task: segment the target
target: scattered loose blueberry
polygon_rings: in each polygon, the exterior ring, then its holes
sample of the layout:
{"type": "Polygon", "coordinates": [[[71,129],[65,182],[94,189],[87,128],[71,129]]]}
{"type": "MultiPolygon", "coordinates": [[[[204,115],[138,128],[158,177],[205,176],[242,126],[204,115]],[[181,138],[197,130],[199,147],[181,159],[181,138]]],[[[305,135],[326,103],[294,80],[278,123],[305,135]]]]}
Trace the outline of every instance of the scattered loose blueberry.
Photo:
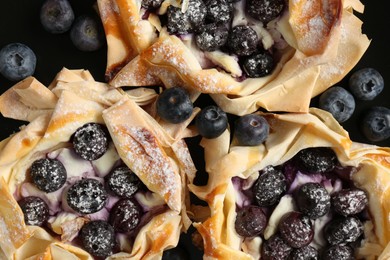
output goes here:
{"type": "Polygon", "coordinates": [[[318,260],[319,258],[319,253],[317,249],[309,245],[301,248],[295,249],[292,252],[290,256],[291,260],[318,260]]]}
{"type": "Polygon", "coordinates": [[[94,179],[82,179],[74,184],[70,187],[66,194],[66,200],[69,206],[74,210],[79,213],[84,214],[91,214],[99,211],[105,206],[108,196],[102,184],[98,180],[94,179]]]}
{"type": "Polygon", "coordinates": [[[210,139],[215,138],[219,136],[226,130],[228,125],[228,121],[226,113],[217,106],[209,106],[202,109],[200,113],[197,115],[195,123],[200,135],[206,138],[210,139]]]}
{"type": "Polygon", "coordinates": [[[30,196],[22,199],[18,202],[21,209],[24,215],[24,220],[27,225],[30,225],[41,226],[46,223],[49,217],[49,212],[48,205],[41,198],[32,196],[30,196]]]}
{"type": "Polygon", "coordinates": [[[275,233],[277,234],[272,235],[269,239],[263,242],[261,250],[261,259],[268,260],[284,259],[288,259],[289,256],[293,249],[281,238],[279,233],[275,233]]]}
{"type": "Polygon", "coordinates": [[[170,34],[178,34],[178,35],[190,33],[196,29],[201,28],[204,22],[206,17],[207,11],[206,7],[202,0],[190,0],[188,6],[187,10],[183,13],[180,7],[169,6],[167,12],[167,29],[170,34]]]}
{"type": "Polygon", "coordinates": [[[304,184],[299,187],[295,196],[295,200],[300,211],[305,214],[312,219],[316,219],[323,216],[329,212],[331,204],[330,201],[330,196],[326,189],[322,185],[318,183],[313,183],[309,182],[304,184]]]}
{"type": "Polygon", "coordinates": [[[259,235],[263,232],[265,228],[267,223],[267,219],[264,213],[260,207],[254,206],[249,206],[238,210],[235,222],[235,229],[238,234],[244,237],[251,237],[259,235]]]}
{"type": "Polygon", "coordinates": [[[314,148],[307,148],[302,150],[296,155],[294,159],[295,159],[299,168],[310,173],[324,173],[333,170],[337,162],[337,158],[333,150],[329,148],[325,147],[316,147],[314,148]]]}
{"type": "Polygon", "coordinates": [[[262,144],[267,138],[269,134],[269,125],[266,119],[260,115],[254,114],[248,114],[240,117],[235,123],[234,134],[237,140],[239,145],[246,146],[254,146],[262,144]]]}
{"type": "Polygon", "coordinates": [[[327,111],[332,114],[335,119],[340,123],[347,121],[352,115],[355,109],[355,102],[354,98],[351,93],[350,93],[345,89],[341,87],[335,86],[328,89],[320,95],[319,102],[319,108],[327,111]]]}
{"type": "Polygon", "coordinates": [[[369,141],[373,142],[377,142],[385,140],[390,137],[390,109],[386,108],[387,107],[374,106],[367,111],[363,117],[361,127],[362,131],[364,135],[369,141]]]}
{"type": "Polygon", "coordinates": [[[348,243],[355,242],[363,233],[363,224],[358,218],[354,217],[341,217],[332,220],[325,226],[324,231],[325,240],[326,239],[330,245],[345,245],[348,243]]]}
{"type": "Polygon", "coordinates": [[[159,96],[156,104],[157,114],[163,119],[168,122],[173,123],[180,123],[184,121],[190,117],[192,113],[193,109],[193,104],[186,90],[180,87],[173,87],[164,90],[159,96]]]}
{"type": "Polygon", "coordinates": [[[286,3],[284,0],[275,0],[271,1],[265,0],[248,0],[246,3],[246,10],[249,15],[254,18],[264,23],[265,24],[279,16],[283,10],[286,3]]]}
{"type": "Polygon", "coordinates": [[[32,179],[34,184],[41,190],[47,193],[56,191],[62,187],[65,183],[67,177],[67,173],[65,168],[59,160],[55,159],[44,158],[34,161],[30,168],[30,175],[32,179]]]}
{"type": "Polygon", "coordinates": [[[121,166],[116,168],[106,177],[106,181],[109,189],[117,195],[121,197],[127,198],[131,198],[138,190],[141,184],[141,182],[137,175],[130,170],[127,166],[121,166]]]}
{"type": "Polygon", "coordinates": [[[326,248],[323,253],[321,259],[334,260],[353,260],[355,259],[353,250],[350,246],[342,245],[334,245],[326,248]]]}
{"type": "Polygon", "coordinates": [[[232,28],[228,38],[227,45],[232,52],[239,56],[248,56],[252,54],[256,51],[259,41],[259,39],[255,30],[250,27],[246,25],[240,25],[232,28]]]}
{"type": "Polygon", "coordinates": [[[163,253],[162,260],[186,260],[190,259],[190,257],[187,251],[184,249],[180,247],[174,247],[176,248],[169,249],[164,251],[163,253]]]}
{"type": "Polygon", "coordinates": [[[59,34],[68,31],[71,27],[75,17],[73,10],[68,0],[46,0],[41,7],[40,14],[40,20],[43,27],[47,32],[55,34],[59,34]]]}
{"type": "Polygon", "coordinates": [[[272,56],[267,52],[263,52],[265,53],[260,53],[252,55],[245,59],[243,63],[243,68],[249,78],[257,78],[266,76],[272,73],[272,72],[274,68],[274,60],[272,56]]]}
{"type": "Polygon", "coordinates": [[[231,3],[230,3],[226,0],[207,0],[206,3],[207,11],[206,18],[209,22],[221,24],[225,24],[232,20],[233,12],[233,7],[231,3]]]}
{"type": "Polygon", "coordinates": [[[82,15],[77,18],[74,23],[70,31],[70,38],[74,46],[78,49],[82,51],[95,51],[101,48],[104,44],[105,39],[103,30],[102,25],[99,20],[91,16],[82,15]]]}
{"type": "Polygon", "coordinates": [[[87,123],[75,131],[73,138],[73,144],[75,152],[82,158],[89,161],[97,160],[99,158],[107,151],[108,147],[108,136],[104,128],[100,124],[94,123],[87,123]]]}
{"type": "Polygon", "coordinates": [[[142,7],[149,10],[153,10],[159,8],[161,5],[163,1],[164,0],[142,0],[142,4],[141,2],[142,7]]]}
{"type": "Polygon", "coordinates": [[[354,215],[359,213],[363,211],[366,207],[368,203],[368,199],[366,194],[363,190],[359,189],[343,189],[336,192],[331,195],[331,203],[334,210],[339,214],[346,216],[354,215]]]}
{"type": "Polygon", "coordinates": [[[91,221],[84,225],[80,231],[80,235],[82,243],[85,249],[91,254],[98,257],[107,257],[113,253],[113,249],[115,245],[115,235],[114,230],[112,226],[106,222],[101,220],[97,220],[95,221],[91,221]]]}
{"type": "Polygon", "coordinates": [[[269,166],[262,170],[256,182],[253,186],[253,191],[257,204],[262,207],[265,207],[273,205],[278,202],[283,194],[286,190],[286,181],[285,177],[281,171],[276,169],[271,166],[269,166]]]}
{"type": "Polygon", "coordinates": [[[2,48],[0,51],[0,73],[6,78],[11,81],[18,81],[30,76],[34,74],[36,66],[36,57],[34,53],[27,45],[20,43],[10,43],[2,48]]]}
{"type": "Polygon", "coordinates": [[[349,80],[349,87],[351,92],[357,99],[364,100],[373,100],[376,96],[380,94],[384,88],[384,80],[381,74],[376,70],[372,68],[365,68],[358,70],[352,74],[349,80]]]}
{"type": "Polygon", "coordinates": [[[309,218],[301,213],[296,211],[292,211],[285,214],[280,221],[278,227],[280,235],[285,242],[290,246],[294,248],[300,248],[309,245],[313,239],[314,231],[310,218],[309,218]]]}
{"type": "Polygon", "coordinates": [[[199,30],[199,33],[195,35],[195,42],[199,49],[209,52],[217,50],[225,44],[228,38],[228,30],[226,27],[222,26],[218,26],[215,24],[208,24],[204,26],[203,27],[203,28],[199,30]]]}
{"type": "Polygon", "coordinates": [[[142,213],[140,208],[133,200],[129,199],[122,199],[117,202],[110,211],[109,222],[113,227],[115,231],[124,233],[129,232],[135,228],[136,228],[140,221],[141,213],[142,213]]]}

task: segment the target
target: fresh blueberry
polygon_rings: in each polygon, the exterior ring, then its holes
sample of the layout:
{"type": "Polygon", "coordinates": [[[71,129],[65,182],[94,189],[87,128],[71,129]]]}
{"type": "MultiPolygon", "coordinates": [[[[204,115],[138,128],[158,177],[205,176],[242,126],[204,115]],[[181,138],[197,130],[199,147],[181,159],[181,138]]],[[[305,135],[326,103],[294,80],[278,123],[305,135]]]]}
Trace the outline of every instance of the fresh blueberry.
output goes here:
{"type": "Polygon", "coordinates": [[[217,106],[208,106],[203,108],[196,118],[195,123],[200,135],[206,138],[210,139],[215,138],[219,136],[226,130],[228,125],[228,121],[226,113],[217,106]]]}
{"type": "Polygon", "coordinates": [[[193,109],[193,104],[189,96],[188,92],[184,89],[180,87],[173,87],[164,90],[159,96],[156,103],[157,114],[163,119],[168,122],[173,123],[180,123],[184,121],[190,117],[192,113],[193,109]]]}
{"type": "Polygon", "coordinates": [[[226,27],[222,26],[218,26],[215,24],[207,24],[200,29],[198,34],[195,35],[195,42],[199,49],[209,52],[214,51],[218,49],[224,45],[227,41],[228,37],[228,30],[226,27]]]}
{"type": "Polygon", "coordinates": [[[368,201],[367,195],[364,190],[359,189],[355,188],[353,189],[343,189],[332,194],[331,197],[331,204],[335,212],[344,216],[348,216],[357,214],[361,212],[367,207],[368,201]]]}
{"type": "Polygon", "coordinates": [[[257,34],[254,29],[246,25],[240,25],[233,27],[229,35],[227,43],[228,48],[234,53],[239,56],[248,56],[254,53],[257,49],[257,47],[259,43],[259,39],[257,34]]]}
{"type": "Polygon", "coordinates": [[[377,142],[385,140],[390,137],[390,109],[385,107],[375,106],[366,111],[363,117],[361,127],[363,133],[367,139],[373,142],[377,142]]]}
{"type": "Polygon", "coordinates": [[[317,249],[309,245],[304,247],[296,249],[293,250],[290,256],[290,260],[318,260],[319,258],[319,253],[317,249]]]}
{"type": "Polygon", "coordinates": [[[225,24],[232,20],[233,12],[233,7],[231,3],[230,3],[226,0],[209,0],[207,1],[206,2],[207,10],[206,19],[210,22],[220,24],[225,24]]]}
{"type": "Polygon", "coordinates": [[[330,196],[326,189],[322,185],[318,183],[313,183],[309,182],[302,185],[298,188],[295,198],[296,203],[300,211],[305,214],[312,219],[316,219],[323,216],[329,212],[331,204],[330,201],[330,196]]]}
{"type": "Polygon", "coordinates": [[[290,246],[294,248],[300,248],[309,245],[313,239],[314,233],[314,229],[312,224],[310,218],[297,211],[292,211],[285,214],[280,221],[278,227],[280,235],[285,242],[290,246]]]}
{"type": "Polygon", "coordinates": [[[27,45],[20,43],[11,43],[3,47],[0,51],[0,73],[6,78],[11,81],[18,81],[23,79],[34,74],[36,66],[36,57],[34,53],[27,45]]]}
{"type": "Polygon", "coordinates": [[[67,173],[65,168],[59,160],[55,159],[43,158],[45,159],[39,159],[33,162],[30,168],[30,175],[32,179],[34,184],[41,190],[47,193],[56,191],[62,187],[65,183],[67,177],[67,173]]]}
{"type": "Polygon", "coordinates": [[[84,225],[81,230],[80,233],[81,240],[84,248],[91,254],[98,257],[106,257],[112,254],[115,244],[115,236],[114,229],[111,225],[104,221],[100,220],[94,220],[96,221],[91,221],[84,225]]]}
{"type": "Polygon", "coordinates": [[[255,19],[259,20],[265,24],[279,16],[283,10],[285,6],[286,2],[285,0],[271,0],[273,1],[265,0],[249,0],[247,1],[246,2],[246,10],[249,15],[255,19]]]}
{"type": "Polygon", "coordinates": [[[364,100],[372,100],[383,91],[384,87],[384,80],[381,74],[376,70],[372,68],[364,68],[359,70],[358,70],[352,74],[349,80],[349,87],[351,92],[357,99],[364,100]]]}
{"type": "Polygon", "coordinates": [[[74,23],[70,31],[70,38],[74,46],[78,49],[82,51],[95,51],[101,48],[104,44],[105,36],[104,38],[104,33],[102,25],[99,20],[93,16],[89,16],[83,15],[77,18],[74,23]]]}
{"type": "Polygon", "coordinates": [[[243,146],[254,146],[262,144],[267,138],[269,134],[269,125],[266,119],[262,116],[255,114],[248,114],[240,117],[235,123],[234,134],[239,144],[243,146]]]}
{"type": "Polygon", "coordinates": [[[321,259],[332,260],[353,260],[355,259],[353,250],[350,246],[342,245],[335,245],[326,247],[323,252],[322,257],[321,259]]]}
{"type": "Polygon", "coordinates": [[[163,1],[164,0],[142,0],[142,3],[141,4],[143,8],[150,10],[154,10],[160,7],[163,1]]]}
{"type": "Polygon", "coordinates": [[[102,156],[107,151],[108,147],[108,135],[106,131],[101,124],[94,123],[88,123],[77,129],[74,134],[72,142],[73,142],[73,146],[75,151],[79,156],[85,160],[92,161],[96,160],[102,156]]]}
{"type": "Polygon", "coordinates": [[[43,27],[47,32],[55,34],[59,34],[68,31],[71,27],[75,17],[73,10],[68,0],[46,0],[41,7],[40,14],[40,20],[43,27]]]}
{"type": "Polygon", "coordinates": [[[245,59],[243,63],[243,68],[246,73],[248,77],[253,78],[263,77],[268,75],[273,71],[274,67],[274,60],[272,56],[267,52],[262,52],[264,53],[260,53],[254,54],[245,59]]]}
{"type": "Polygon", "coordinates": [[[140,221],[140,218],[142,213],[140,207],[133,200],[129,199],[122,199],[117,202],[110,211],[109,222],[113,227],[115,231],[124,233],[129,232],[135,228],[136,228],[140,221]]]}
{"type": "Polygon", "coordinates": [[[358,218],[349,216],[351,217],[344,217],[336,218],[332,220],[325,226],[324,231],[324,236],[328,243],[332,245],[345,245],[348,243],[355,242],[363,233],[363,224],[358,218]]]}
{"type": "Polygon", "coordinates": [[[297,164],[300,169],[306,172],[313,173],[324,173],[333,170],[337,162],[337,158],[333,150],[329,148],[325,147],[316,147],[314,148],[307,148],[300,151],[294,158],[297,164]]]}
{"type": "Polygon", "coordinates": [[[269,239],[263,242],[261,250],[261,259],[268,260],[277,260],[288,259],[288,258],[291,253],[293,249],[293,248],[288,245],[281,237],[279,233],[275,233],[277,234],[272,235],[269,239]]]}
{"type": "Polygon", "coordinates": [[[82,179],[73,184],[68,190],[66,194],[66,200],[68,205],[74,210],[79,213],[84,214],[91,214],[99,211],[105,206],[108,196],[102,184],[98,180],[94,179],[82,179]]]}
{"type": "Polygon", "coordinates": [[[181,7],[175,7],[171,5],[168,7],[167,14],[167,29],[170,34],[178,34],[178,35],[190,33],[199,28],[201,28],[205,20],[207,12],[207,9],[205,5],[202,0],[190,0],[188,6],[187,10],[183,13],[181,7]]]}
{"type": "Polygon", "coordinates": [[[114,169],[106,178],[106,182],[109,189],[117,195],[124,198],[131,198],[138,190],[141,184],[141,182],[137,175],[130,170],[127,166],[121,166],[114,169]]]}
{"type": "Polygon", "coordinates": [[[163,253],[162,260],[186,260],[190,259],[190,257],[187,251],[184,249],[180,247],[174,247],[176,248],[169,249],[164,251],[163,253]]]}
{"type": "Polygon", "coordinates": [[[252,189],[257,203],[259,206],[264,207],[270,206],[276,204],[280,199],[286,190],[286,181],[285,177],[281,171],[271,166],[268,166],[260,172],[260,174],[257,180],[252,189]]]}
{"type": "Polygon", "coordinates": [[[340,123],[342,123],[349,119],[352,115],[355,109],[355,102],[354,98],[351,93],[341,87],[335,86],[328,89],[320,95],[319,102],[319,108],[327,111],[331,113],[336,120],[340,123]]]}
{"type": "Polygon", "coordinates": [[[267,219],[264,213],[260,207],[251,205],[238,210],[235,222],[235,229],[238,234],[244,237],[252,237],[260,235],[265,229],[267,223],[267,219]]]}
{"type": "Polygon", "coordinates": [[[25,197],[18,202],[21,209],[24,215],[24,219],[26,224],[29,225],[41,226],[46,223],[49,217],[49,209],[47,204],[41,198],[32,196],[28,196],[30,197],[25,197]]]}

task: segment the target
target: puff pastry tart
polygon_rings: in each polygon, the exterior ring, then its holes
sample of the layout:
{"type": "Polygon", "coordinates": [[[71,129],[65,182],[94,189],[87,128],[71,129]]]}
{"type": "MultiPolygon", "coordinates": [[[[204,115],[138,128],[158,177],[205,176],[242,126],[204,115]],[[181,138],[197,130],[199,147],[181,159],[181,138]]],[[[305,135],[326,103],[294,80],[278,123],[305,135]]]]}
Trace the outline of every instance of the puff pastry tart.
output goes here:
{"type": "Polygon", "coordinates": [[[144,110],[153,103],[157,94],[152,90],[138,89],[125,92],[95,81],[88,71],[63,69],[48,88],[32,77],[18,83],[0,97],[0,111],[4,116],[30,122],[16,133],[0,143],[0,259],[159,259],[166,248],[176,247],[181,232],[187,230],[190,224],[187,214],[186,183],[194,174],[195,168],[183,138],[189,133],[183,123],[167,131],[151,116],[144,110]]]}
{"type": "Polygon", "coordinates": [[[270,134],[263,144],[250,147],[236,145],[234,139],[231,145],[228,131],[216,139],[202,139],[202,145],[205,149],[206,169],[209,174],[207,186],[190,185],[190,190],[209,204],[210,216],[194,224],[204,241],[204,259],[390,259],[390,209],[389,205],[390,183],[390,148],[386,148],[352,142],[347,133],[328,113],[317,109],[311,109],[308,114],[263,114],[270,126],[270,134]]]}
{"type": "Polygon", "coordinates": [[[354,15],[353,10],[363,12],[364,6],[357,0],[289,0],[275,0],[271,1],[259,0],[182,0],[99,0],[98,4],[108,43],[108,54],[106,76],[110,84],[114,87],[156,85],[163,83],[167,86],[183,86],[204,93],[210,93],[219,106],[226,112],[239,115],[251,113],[262,107],[270,111],[307,112],[312,98],[343,78],[359,60],[369,45],[369,41],[361,31],[361,21],[354,15]]]}

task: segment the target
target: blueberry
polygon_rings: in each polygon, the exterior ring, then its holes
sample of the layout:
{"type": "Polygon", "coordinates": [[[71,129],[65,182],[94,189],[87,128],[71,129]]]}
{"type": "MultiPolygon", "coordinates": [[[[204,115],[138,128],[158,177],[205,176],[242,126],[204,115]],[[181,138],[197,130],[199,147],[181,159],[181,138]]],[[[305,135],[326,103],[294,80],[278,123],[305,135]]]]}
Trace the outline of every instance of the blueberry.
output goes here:
{"type": "Polygon", "coordinates": [[[74,134],[72,142],[73,142],[73,146],[75,151],[79,156],[85,160],[91,161],[96,160],[102,156],[107,151],[108,147],[109,140],[108,139],[108,135],[106,129],[102,125],[95,123],[88,123],[77,129],[74,134]]]}
{"type": "Polygon", "coordinates": [[[271,0],[273,1],[265,0],[250,0],[246,1],[246,12],[252,17],[266,24],[267,23],[272,20],[278,17],[284,9],[286,2],[285,0],[271,0]]]}
{"type": "Polygon", "coordinates": [[[195,42],[199,49],[209,52],[217,50],[225,44],[228,38],[228,30],[226,27],[222,26],[218,26],[215,24],[207,24],[200,29],[198,34],[195,35],[195,42]]]}
{"type": "Polygon", "coordinates": [[[195,123],[200,135],[206,138],[210,139],[215,138],[219,136],[226,130],[228,125],[228,121],[226,113],[218,107],[212,105],[204,108],[201,111],[197,116],[195,120],[195,123]]]}
{"type": "Polygon", "coordinates": [[[363,190],[354,188],[356,189],[343,189],[332,194],[331,197],[331,204],[334,210],[339,214],[344,216],[348,216],[357,214],[361,212],[367,207],[368,201],[367,194],[363,190]]]}
{"type": "Polygon", "coordinates": [[[84,225],[81,230],[80,233],[81,240],[84,248],[91,254],[98,257],[107,257],[113,253],[113,249],[115,245],[115,235],[114,230],[112,226],[106,222],[101,220],[94,220],[96,221],[91,221],[84,225]]]}
{"type": "Polygon", "coordinates": [[[140,218],[142,213],[140,207],[133,200],[129,199],[122,199],[117,202],[110,211],[109,222],[113,227],[115,231],[124,233],[129,232],[135,228],[136,228],[140,221],[140,218]]]}
{"type": "Polygon", "coordinates": [[[290,246],[294,248],[300,248],[309,245],[313,239],[314,233],[314,229],[311,222],[310,218],[309,218],[301,213],[296,211],[292,211],[285,214],[280,221],[278,227],[280,235],[285,242],[290,246]]]}
{"type": "Polygon", "coordinates": [[[47,32],[55,34],[59,34],[68,31],[71,27],[75,17],[73,10],[68,0],[46,0],[41,7],[40,14],[40,20],[43,27],[47,32]]]}
{"type": "Polygon", "coordinates": [[[183,13],[180,7],[169,6],[167,12],[167,29],[170,34],[178,34],[178,35],[190,33],[194,31],[195,29],[200,28],[203,24],[205,20],[207,12],[207,9],[205,5],[202,0],[190,0],[188,6],[187,10],[183,13]]]}
{"type": "Polygon", "coordinates": [[[41,226],[46,223],[49,217],[49,209],[47,204],[41,198],[32,196],[28,196],[30,197],[25,197],[21,199],[18,203],[24,215],[24,220],[27,225],[30,225],[41,226]]]}
{"type": "Polygon", "coordinates": [[[376,142],[382,141],[388,139],[390,136],[390,109],[385,107],[375,106],[366,111],[366,112],[362,119],[361,128],[364,135],[369,141],[376,142]]]}
{"type": "Polygon", "coordinates": [[[372,100],[383,91],[384,87],[384,80],[381,74],[376,70],[372,68],[363,68],[353,73],[349,79],[349,87],[352,94],[357,98],[361,100],[372,100]]]}
{"type": "Polygon", "coordinates": [[[105,39],[104,34],[103,28],[101,23],[98,19],[93,16],[82,15],[77,18],[74,23],[70,31],[70,38],[73,44],[78,50],[85,51],[95,51],[101,48],[104,44],[105,39]]]}
{"type": "Polygon", "coordinates": [[[72,185],[69,189],[66,194],[66,200],[69,206],[74,210],[79,213],[84,214],[91,214],[99,211],[105,206],[108,196],[102,184],[96,179],[82,179],[72,185]]]}
{"type": "Polygon", "coordinates": [[[121,166],[114,169],[106,178],[106,182],[110,190],[120,197],[131,198],[138,190],[141,184],[141,182],[137,175],[130,170],[127,166],[121,166]]]}
{"type": "Polygon", "coordinates": [[[344,217],[336,218],[331,221],[325,226],[324,231],[324,236],[330,245],[345,245],[348,243],[355,242],[363,233],[363,224],[358,218],[349,216],[351,217],[344,217]]]}
{"type": "Polygon", "coordinates": [[[332,245],[334,246],[330,246],[326,247],[322,255],[322,259],[331,260],[353,260],[355,259],[353,250],[350,246],[342,245],[332,245]]]}
{"type": "Polygon", "coordinates": [[[190,117],[192,113],[193,109],[193,104],[186,90],[180,87],[173,87],[164,90],[159,96],[156,103],[157,114],[163,119],[168,122],[173,123],[180,123],[184,121],[190,117]]]}
{"type": "Polygon", "coordinates": [[[254,53],[257,49],[257,47],[259,43],[259,39],[257,34],[254,29],[246,25],[240,25],[233,27],[229,35],[227,43],[228,48],[234,53],[239,56],[248,56],[254,53]]]}
{"type": "Polygon", "coordinates": [[[279,260],[288,259],[288,258],[291,253],[293,249],[281,238],[279,233],[275,233],[277,234],[272,235],[269,239],[263,242],[261,250],[261,259],[268,260],[279,260]]]}
{"type": "Polygon", "coordinates": [[[233,12],[233,7],[231,3],[230,3],[226,0],[208,0],[207,2],[206,0],[207,11],[206,18],[209,22],[221,24],[225,24],[232,20],[233,12]]]}
{"type": "Polygon", "coordinates": [[[149,10],[153,10],[159,8],[161,5],[163,1],[164,0],[142,0],[142,4],[141,2],[142,7],[149,10]]]}
{"type": "Polygon", "coordinates": [[[65,168],[59,160],[55,159],[44,158],[34,161],[30,168],[30,175],[32,179],[35,186],[46,193],[53,192],[61,188],[65,183],[67,177],[67,173],[65,168]]]}
{"type": "Polygon", "coordinates": [[[355,109],[355,101],[351,93],[341,87],[335,86],[328,89],[320,95],[319,102],[319,108],[327,111],[331,113],[336,120],[340,123],[347,121],[352,115],[355,109]]]}
{"type": "Polygon", "coordinates": [[[267,223],[267,219],[264,213],[260,207],[251,205],[238,210],[235,222],[235,229],[238,234],[244,237],[251,237],[260,235],[265,229],[267,223]]]}
{"type": "Polygon", "coordinates": [[[269,134],[269,125],[266,119],[260,115],[254,114],[249,114],[240,117],[235,123],[234,134],[239,144],[243,146],[254,146],[262,144],[267,138],[269,134]]]}
{"type": "Polygon", "coordinates": [[[325,147],[316,147],[314,148],[307,148],[300,151],[294,158],[299,168],[306,172],[313,173],[323,173],[328,172],[334,169],[337,162],[337,158],[336,155],[332,149],[325,147]]]}
{"type": "Polygon", "coordinates": [[[164,251],[163,253],[162,260],[186,260],[190,259],[190,257],[187,251],[184,249],[180,247],[174,247],[176,248],[169,249],[164,251]]]}
{"type": "Polygon", "coordinates": [[[298,207],[301,212],[306,215],[312,219],[316,219],[323,216],[329,212],[331,204],[330,201],[330,196],[326,189],[322,185],[318,183],[309,183],[304,184],[299,187],[295,195],[295,200],[298,207]]]}
{"type": "Polygon", "coordinates": [[[7,45],[0,50],[0,73],[6,78],[11,81],[18,81],[30,76],[34,74],[36,66],[36,57],[34,53],[27,45],[20,43],[12,43],[7,45]]]}
{"type": "Polygon", "coordinates": [[[264,53],[260,53],[254,54],[246,58],[243,63],[243,68],[246,73],[248,77],[253,78],[263,77],[268,75],[271,74],[274,68],[274,60],[272,56],[267,52],[262,52],[264,53]]]}
{"type": "Polygon", "coordinates": [[[286,181],[285,177],[281,171],[271,166],[268,166],[260,172],[260,174],[252,189],[257,203],[259,206],[264,207],[270,206],[276,204],[280,199],[283,194],[286,190],[286,181]]]}
{"type": "Polygon", "coordinates": [[[317,249],[309,245],[307,246],[296,249],[293,250],[290,256],[290,260],[318,260],[319,258],[319,253],[317,249]]]}

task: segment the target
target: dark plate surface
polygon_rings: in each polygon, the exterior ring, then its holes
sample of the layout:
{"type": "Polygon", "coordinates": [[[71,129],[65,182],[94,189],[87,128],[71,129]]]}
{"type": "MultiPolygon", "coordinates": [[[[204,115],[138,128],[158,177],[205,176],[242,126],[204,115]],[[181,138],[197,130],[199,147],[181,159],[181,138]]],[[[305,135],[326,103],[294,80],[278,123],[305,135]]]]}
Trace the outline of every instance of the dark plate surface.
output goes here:
{"type": "MultiPolygon", "coordinates": [[[[94,52],[82,52],[77,50],[70,41],[69,34],[53,35],[46,32],[42,27],[39,20],[39,13],[43,0],[2,0],[0,14],[0,48],[12,42],[20,42],[29,46],[35,53],[37,57],[37,66],[34,76],[41,82],[46,85],[50,83],[58,72],[64,67],[71,69],[88,69],[97,81],[104,81],[104,75],[106,60],[106,47],[94,52]]],[[[365,8],[364,14],[357,14],[363,21],[363,31],[372,41],[370,47],[361,60],[352,71],[365,67],[371,67],[377,69],[385,79],[385,89],[380,95],[372,101],[358,101],[354,116],[342,125],[350,134],[351,139],[358,142],[369,143],[359,130],[359,124],[362,113],[371,106],[378,105],[390,108],[390,68],[389,63],[390,59],[388,43],[385,38],[390,27],[390,21],[388,17],[388,11],[381,2],[364,0],[365,8]]],[[[4,118],[0,115],[0,140],[4,139],[17,130],[24,122],[4,118]]],[[[76,16],[88,13],[94,13],[94,0],[70,0],[76,16]]],[[[200,172],[204,171],[202,153],[198,145],[200,138],[194,138],[188,142],[193,146],[194,159],[200,172]]],[[[189,236],[183,236],[182,245],[192,252],[191,259],[201,259],[201,253],[189,245],[189,236]]],[[[0,94],[12,86],[16,82],[10,82],[0,75],[0,94]]],[[[210,101],[206,96],[197,101],[198,105],[203,106],[210,101]]],[[[338,85],[342,86],[347,88],[349,73],[338,85]]],[[[390,147],[390,139],[373,144],[390,147]]]]}

